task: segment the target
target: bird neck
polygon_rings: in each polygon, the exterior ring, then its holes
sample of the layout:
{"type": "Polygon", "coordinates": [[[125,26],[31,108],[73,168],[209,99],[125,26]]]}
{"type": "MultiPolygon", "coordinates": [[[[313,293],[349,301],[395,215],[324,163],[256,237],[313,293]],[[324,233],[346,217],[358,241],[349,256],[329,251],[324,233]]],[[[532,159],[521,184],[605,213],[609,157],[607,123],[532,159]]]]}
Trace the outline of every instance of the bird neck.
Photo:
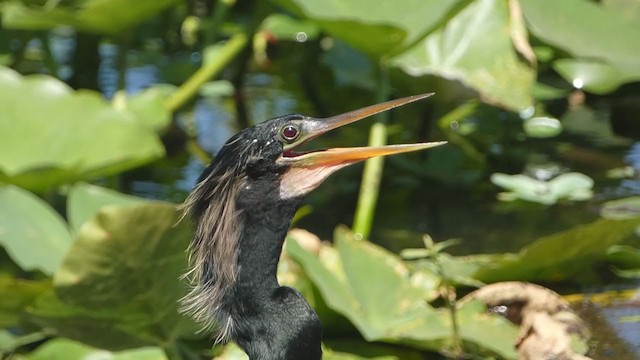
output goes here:
{"type": "Polygon", "coordinates": [[[274,290],[279,287],[277,279],[277,268],[285,237],[299,202],[295,201],[278,201],[274,203],[262,204],[242,209],[244,217],[244,227],[241,234],[238,258],[238,269],[236,285],[236,290],[241,299],[248,301],[263,301],[265,297],[269,297],[274,290]]]}

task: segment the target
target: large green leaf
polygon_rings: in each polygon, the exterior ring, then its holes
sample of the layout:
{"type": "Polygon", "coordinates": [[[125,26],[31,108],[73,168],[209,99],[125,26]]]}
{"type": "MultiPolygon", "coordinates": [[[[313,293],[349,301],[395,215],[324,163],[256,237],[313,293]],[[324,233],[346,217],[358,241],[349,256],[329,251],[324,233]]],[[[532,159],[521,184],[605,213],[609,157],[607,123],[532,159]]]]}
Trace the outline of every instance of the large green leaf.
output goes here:
{"type": "Polygon", "coordinates": [[[425,1],[421,0],[389,1],[377,2],[373,7],[370,0],[353,0],[349,1],[335,0],[278,0],[277,2],[285,6],[300,15],[316,21],[321,27],[332,35],[369,54],[379,57],[396,51],[418,40],[426,33],[434,28],[462,1],[458,0],[425,1]]]}
{"type": "Polygon", "coordinates": [[[31,353],[23,357],[19,357],[20,359],[33,360],[65,360],[88,359],[128,360],[167,360],[168,358],[162,349],[157,347],[148,347],[122,351],[116,352],[111,352],[104,350],[95,348],[79,342],[63,338],[57,338],[49,341],[39,347],[31,353]]]}
{"type": "MultiPolygon", "coordinates": [[[[306,251],[296,242],[294,236],[287,239],[286,252],[302,265],[308,275],[318,288],[329,307],[347,317],[358,329],[367,340],[374,340],[412,345],[419,348],[441,350],[450,340],[452,329],[450,319],[450,313],[446,310],[433,308],[426,302],[433,299],[438,285],[438,279],[423,272],[411,274],[404,263],[395,255],[369,242],[355,240],[352,233],[342,228],[338,228],[334,236],[335,248],[323,245],[318,256],[306,251]]],[[[459,321],[464,324],[475,324],[490,330],[485,333],[493,336],[481,337],[474,327],[462,333],[463,340],[477,344],[483,348],[507,358],[514,358],[513,345],[517,332],[512,325],[505,322],[498,322],[491,316],[484,317],[485,309],[478,309],[472,310],[466,309],[458,313],[459,321]],[[497,337],[509,339],[498,344],[492,343],[497,337]]]]}
{"type": "MultiPolygon", "coordinates": [[[[635,228],[640,224],[640,219],[628,220],[615,220],[601,219],[589,224],[578,226],[568,230],[541,238],[524,248],[517,254],[507,254],[499,256],[488,262],[486,256],[482,257],[477,271],[473,276],[481,281],[492,282],[512,280],[527,281],[537,280],[556,281],[563,280],[579,274],[585,275],[594,264],[598,262],[603,263],[607,255],[607,249],[611,246],[620,243],[634,233],[635,228]]],[[[475,262],[472,256],[460,261],[475,262]]]]}
{"type": "Polygon", "coordinates": [[[67,200],[67,216],[71,227],[76,233],[85,222],[94,217],[101,208],[108,205],[119,205],[140,203],[147,200],[140,198],[120,193],[116,191],[85,183],[76,183],[70,189],[67,200]]]}
{"type": "Polygon", "coordinates": [[[142,22],[179,2],[178,0],[138,0],[134,1],[124,0],[81,0],[75,2],[74,6],[68,6],[58,5],[52,8],[49,3],[41,7],[28,5],[18,1],[9,1],[3,4],[2,19],[3,27],[11,29],[36,30],[45,30],[62,26],[71,26],[81,31],[103,34],[117,34],[142,22]]]}
{"type": "Polygon", "coordinates": [[[513,110],[520,110],[532,104],[531,92],[534,82],[535,72],[519,60],[513,46],[510,31],[511,22],[507,2],[500,0],[477,0],[472,2],[447,22],[411,48],[392,59],[392,65],[399,67],[409,74],[415,76],[431,74],[454,80],[458,80],[477,91],[487,101],[499,104],[513,110]]]}
{"type": "Polygon", "coordinates": [[[132,112],[115,110],[97,92],[83,91],[74,91],[58,80],[48,76],[36,75],[23,77],[11,69],[0,67],[0,108],[4,109],[0,123],[0,182],[10,182],[34,190],[42,190],[67,182],[85,178],[108,175],[146,163],[163,155],[165,150],[155,132],[140,122],[132,112]]]}
{"type": "Polygon", "coordinates": [[[593,1],[583,0],[520,0],[530,31],[545,42],[564,50],[580,60],[571,62],[565,60],[554,65],[561,75],[574,84],[583,85],[589,90],[597,92],[607,92],[626,82],[640,79],[640,47],[637,42],[640,37],[640,27],[633,17],[593,1]],[[553,16],[549,16],[549,9],[553,9],[553,16]]]}
{"type": "Polygon", "coordinates": [[[179,223],[180,214],[172,203],[144,203],[130,205],[113,205],[102,208],[94,218],[82,226],[60,269],[54,275],[54,288],[57,296],[50,295],[33,306],[32,313],[35,321],[45,326],[53,328],[61,335],[103,348],[114,349],[152,344],[162,346],[193,333],[196,329],[191,320],[178,313],[178,301],[186,292],[186,286],[179,278],[186,268],[186,257],[185,250],[191,238],[190,226],[184,222],[179,223]]]}
{"type": "Polygon", "coordinates": [[[40,270],[47,274],[52,274],[59,266],[64,256],[71,245],[72,241],[71,236],[62,217],[44,201],[27,191],[11,185],[0,186],[0,243],[15,262],[24,270],[40,270]]]}
{"type": "Polygon", "coordinates": [[[126,95],[124,91],[117,92],[113,101],[115,107],[121,110],[128,110],[135,114],[138,120],[157,132],[161,132],[167,128],[171,122],[173,116],[166,105],[166,101],[170,94],[177,88],[169,84],[153,85],[133,95],[126,95]]]}

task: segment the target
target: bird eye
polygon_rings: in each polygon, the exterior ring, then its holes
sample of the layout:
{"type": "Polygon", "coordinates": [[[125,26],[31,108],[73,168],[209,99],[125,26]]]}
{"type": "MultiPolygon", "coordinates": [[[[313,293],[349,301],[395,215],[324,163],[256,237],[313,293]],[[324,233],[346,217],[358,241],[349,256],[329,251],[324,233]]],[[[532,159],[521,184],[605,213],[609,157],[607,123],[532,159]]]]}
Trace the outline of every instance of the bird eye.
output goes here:
{"type": "Polygon", "coordinates": [[[285,125],[281,130],[281,135],[282,139],[289,143],[297,139],[299,135],[299,130],[296,126],[292,125],[285,125]]]}

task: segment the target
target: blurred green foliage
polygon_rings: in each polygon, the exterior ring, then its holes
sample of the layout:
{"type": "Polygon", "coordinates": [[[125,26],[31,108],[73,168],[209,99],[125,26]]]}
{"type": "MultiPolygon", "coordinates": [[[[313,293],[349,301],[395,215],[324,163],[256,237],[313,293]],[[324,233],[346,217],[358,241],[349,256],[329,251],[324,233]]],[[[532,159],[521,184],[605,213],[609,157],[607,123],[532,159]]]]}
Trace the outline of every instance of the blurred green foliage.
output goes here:
{"type": "MultiPolygon", "coordinates": [[[[450,0],[354,1],[330,0],[217,1],[137,0],[0,0],[0,244],[5,252],[0,254],[0,357],[23,359],[78,359],[82,358],[147,359],[245,358],[238,348],[214,346],[191,320],[178,313],[177,302],[188,289],[180,277],[186,266],[185,250],[192,235],[174,203],[135,197],[123,185],[134,169],[160,167],[185,151],[195,159],[208,159],[193,118],[194,96],[233,110],[236,129],[264,119],[248,114],[246,102],[274,101],[269,92],[247,97],[247,72],[273,67],[302,90],[296,101],[318,113],[335,113],[389,97],[436,91],[433,101],[403,125],[380,119],[382,139],[414,141],[441,137],[451,144],[426,158],[410,157],[388,160],[396,172],[391,186],[398,195],[378,207],[409,206],[399,201],[440,182],[456,197],[470,187],[487,192],[489,175],[494,183],[511,191],[497,196],[511,202],[494,205],[505,217],[520,214],[545,221],[542,215],[578,200],[602,207],[601,216],[545,236],[512,253],[456,256],[443,252],[443,243],[403,252],[404,259],[341,226],[336,229],[332,244],[319,244],[317,251],[308,250],[294,234],[289,237],[278,277],[302,290],[325,322],[326,359],[417,359],[436,352],[447,355],[515,359],[516,327],[504,319],[487,313],[482,303],[458,305],[447,296],[493,281],[514,280],[577,283],[576,277],[593,278],[607,265],[621,278],[637,278],[640,267],[638,243],[630,240],[640,223],[637,197],[603,203],[591,197],[604,178],[536,163],[535,150],[543,147],[555,157],[602,165],[603,172],[619,166],[588,149],[630,144],[589,104],[610,95],[633,99],[640,77],[640,6],[634,0],[450,0]],[[148,57],[155,60],[163,81],[134,94],[127,90],[127,70],[148,57]],[[96,79],[106,56],[98,51],[103,45],[116,45],[117,90],[109,102],[96,79]],[[55,56],[53,38],[62,34],[74,42],[71,60],[55,56]],[[300,66],[278,65],[278,52],[287,47],[300,66]],[[183,54],[198,54],[202,58],[185,62],[183,54]]],[[[356,193],[354,183],[337,177],[332,196],[356,193]]],[[[364,140],[363,131],[345,129],[342,135],[355,142],[364,140]]],[[[319,214],[330,201],[311,196],[319,214]]],[[[276,105],[263,106],[263,115],[281,115],[276,105]]],[[[377,207],[364,211],[371,224],[377,207]]]]}

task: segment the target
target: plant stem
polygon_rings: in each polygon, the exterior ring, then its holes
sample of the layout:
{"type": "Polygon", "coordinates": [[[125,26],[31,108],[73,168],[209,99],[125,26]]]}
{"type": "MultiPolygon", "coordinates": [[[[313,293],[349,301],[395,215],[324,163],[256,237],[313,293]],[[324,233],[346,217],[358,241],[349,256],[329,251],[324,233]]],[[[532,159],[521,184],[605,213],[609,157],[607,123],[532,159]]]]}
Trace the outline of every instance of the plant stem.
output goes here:
{"type": "MultiPolygon", "coordinates": [[[[354,218],[353,231],[363,239],[368,239],[371,229],[375,212],[384,165],[384,157],[376,157],[366,161],[363,172],[358,200],[354,218]]],[[[368,146],[381,146],[386,145],[388,132],[387,125],[390,113],[386,112],[375,116],[376,121],[371,128],[369,136],[368,146]]],[[[382,102],[388,99],[390,91],[390,86],[388,76],[388,70],[385,64],[381,61],[380,68],[380,75],[379,86],[376,93],[376,102],[382,102]]]]}
{"type": "Polygon", "coordinates": [[[170,95],[165,103],[165,105],[169,111],[174,112],[184,105],[190,99],[196,94],[198,90],[203,84],[216,75],[230,62],[234,59],[237,54],[244,48],[248,41],[248,37],[245,33],[241,32],[232,36],[221,48],[217,57],[209,62],[205,64],[192,75],[186,82],[170,95]]]}

